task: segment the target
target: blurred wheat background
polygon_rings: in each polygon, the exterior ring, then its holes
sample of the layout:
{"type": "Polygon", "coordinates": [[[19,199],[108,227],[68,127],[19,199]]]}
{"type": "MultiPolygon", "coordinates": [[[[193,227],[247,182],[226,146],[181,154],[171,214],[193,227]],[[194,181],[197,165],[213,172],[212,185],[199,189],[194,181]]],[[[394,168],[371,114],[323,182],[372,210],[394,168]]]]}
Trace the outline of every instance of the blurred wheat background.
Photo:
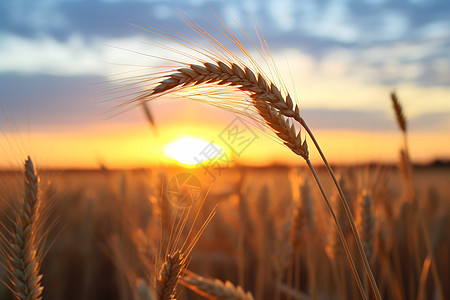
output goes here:
{"type": "MultiPolygon", "coordinates": [[[[202,208],[195,207],[203,223],[217,204],[216,214],[204,231],[189,258],[188,270],[205,277],[229,281],[252,293],[256,299],[358,299],[358,292],[332,223],[307,170],[302,168],[274,167],[259,168],[237,167],[226,171],[208,193],[202,208]]],[[[161,253],[174,224],[178,224],[182,212],[161,195],[164,180],[177,170],[105,171],[78,172],[40,173],[42,202],[53,201],[53,206],[48,219],[57,220],[57,224],[44,246],[48,251],[41,268],[44,299],[144,299],[138,292],[139,283],[144,282],[153,288],[156,272],[161,266],[161,253]]],[[[396,167],[372,166],[338,168],[344,188],[352,208],[382,295],[386,299],[446,299],[449,294],[449,227],[448,169],[443,167],[414,168],[415,200],[411,201],[404,197],[410,187],[396,167]]],[[[22,192],[10,190],[13,185],[2,185],[3,224],[11,217],[5,203],[17,203],[17,196],[22,192]]],[[[201,299],[194,293],[180,286],[176,293],[180,299],[201,299]]],[[[2,183],[22,178],[21,174],[2,173],[2,183]]],[[[13,299],[10,292],[3,286],[1,299],[13,299]]],[[[187,234],[186,230],[181,233],[180,243],[175,248],[180,247],[187,234]]],[[[350,237],[349,226],[344,225],[345,234],[350,237]]],[[[327,182],[327,189],[333,194],[331,182],[327,182]]],[[[195,215],[189,215],[187,222],[192,223],[195,215]]],[[[344,223],[342,212],[338,214],[344,223]]]]}

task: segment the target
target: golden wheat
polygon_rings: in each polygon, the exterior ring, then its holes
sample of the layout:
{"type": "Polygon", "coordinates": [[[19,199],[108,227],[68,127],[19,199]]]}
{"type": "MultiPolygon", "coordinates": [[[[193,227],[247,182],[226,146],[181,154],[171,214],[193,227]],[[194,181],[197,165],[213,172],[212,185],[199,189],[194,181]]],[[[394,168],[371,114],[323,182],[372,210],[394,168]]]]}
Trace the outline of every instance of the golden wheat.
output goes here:
{"type": "Polygon", "coordinates": [[[9,273],[10,287],[14,292],[16,298],[21,299],[34,300],[41,299],[41,294],[43,290],[41,283],[42,275],[39,274],[40,264],[42,256],[39,250],[39,245],[42,237],[38,236],[38,227],[40,220],[40,201],[38,195],[39,181],[37,176],[31,159],[29,156],[25,162],[25,174],[24,199],[22,207],[17,213],[14,233],[12,235],[12,240],[9,245],[7,240],[2,241],[6,247],[4,253],[7,260],[7,269],[9,273]]]}
{"type": "Polygon", "coordinates": [[[273,83],[269,83],[260,73],[256,74],[246,66],[242,68],[235,63],[230,65],[221,61],[214,63],[204,62],[204,66],[192,64],[187,68],[181,68],[169,75],[155,87],[150,91],[145,93],[138,97],[135,101],[140,101],[162,93],[191,85],[198,85],[210,83],[216,83],[220,85],[226,85],[235,86],[242,91],[248,94],[252,100],[253,105],[266,122],[293,152],[305,158],[308,158],[308,153],[306,141],[301,141],[300,133],[297,134],[294,125],[288,122],[285,117],[292,118],[298,121],[300,120],[300,113],[297,105],[294,105],[290,95],[283,97],[280,91],[273,83]]]}
{"type": "Polygon", "coordinates": [[[220,85],[226,85],[235,86],[239,89],[249,94],[252,99],[256,101],[265,101],[278,110],[286,117],[291,117],[298,121],[300,120],[300,113],[297,105],[294,104],[290,95],[283,97],[279,89],[272,83],[267,80],[259,73],[255,74],[251,69],[245,66],[241,67],[235,63],[229,64],[218,60],[215,64],[208,62],[204,62],[203,66],[194,64],[190,64],[188,68],[181,68],[169,75],[150,92],[143,95],[136,100],[144,99],[153,95],[160,94],[169,90],[190,85],[198,85],[206,83],[216,83],[220,85]]]}
{"type": "Polygon", "coordinates": [[[152,300],[156,299],[156,292],[150,287],[142,280],[139,280],[136,284],[136,286],[135,291],[137,295],[137,299],[142,300],[152,300]]]}
{"type": "Polygon", "coordinates": [[[375,221],[375,217],[372,210],[373,202],[372,198],[368,192],[364,190],[360,197],[359,224],[360,233],[367,256],[370,262],[373,258],[374,248],[374,237],[375,221]]]}
{"type": "Polygon", "coordinates": [[[310,192],[310,188],[307,180],[305,179],[303,183],[299,186],[300,194],[300,200],[294,212],[293,220],[291,230],[291,242],[294,248],[294,251],[299,251],[299,249],[307,243],[311,233],[314,227],[314,215],[311,196],[310,192]]]}
{"type": "Polygon", "coordinates": [[[159,275],[157,281],[157,292],[159,300],[168,300],[175,299],[175,289],[177,285],[179,278],[181,277],[185,267],[186,262],[183,255],[180,251],[176,251],[171,254],[168,254],[159,272],[159,275]]]}
{"type": "Polygon", "coordinates": [[[407,201],[414,202],[415,200],[415,191],[413,175],[413,167],[411,159],[409,152],[407,130],[407,121],[405,115],[404,115],[402,106],[398,99],[397,95],[393,91],[391,94],[391,99],[394,111],[398,126],[402,132],[403,138],[403,146],[400,150],[400,154],[399,167],[403,180],[404,187],[403,194],[407,201]]]}
{"type": "Polygon", "coordinates": [[[391,99],[396,118],[398,126],[402,131],[402,132],[406,133],[407,129],[407,125],[405,116],[401,105],[395,92],[392,92],[391,95],[391,99]]]}
{"type": "Polygon", "coordinates": [[[191,276],[184,276],[182,279],[185,286],[199,294],[209,299],[226,300],[253,300],[254,298],[250,292],[246,292],[239,286],[234,286],[230,281],[223,282],[217,279],[209,279],[199,276],[189,275],[191,276]]]}

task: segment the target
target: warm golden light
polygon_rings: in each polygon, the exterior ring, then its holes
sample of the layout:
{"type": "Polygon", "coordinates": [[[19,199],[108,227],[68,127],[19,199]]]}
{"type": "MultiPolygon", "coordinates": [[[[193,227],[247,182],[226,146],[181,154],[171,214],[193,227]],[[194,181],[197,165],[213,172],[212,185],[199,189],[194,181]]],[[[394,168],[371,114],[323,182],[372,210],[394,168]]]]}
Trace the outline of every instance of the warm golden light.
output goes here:
{"type": "Polygon", "coordinates": [[[196,138],[192,137],[183,137],[167,145],[164,149],[164,153],[168,158],[172,158],[182,164],[187,165],[194,165],[199,164],[209,159],[213,159],[219,156],[223,153],[224,149],[219,145],[208,142],[201,139],[196,138]]]}

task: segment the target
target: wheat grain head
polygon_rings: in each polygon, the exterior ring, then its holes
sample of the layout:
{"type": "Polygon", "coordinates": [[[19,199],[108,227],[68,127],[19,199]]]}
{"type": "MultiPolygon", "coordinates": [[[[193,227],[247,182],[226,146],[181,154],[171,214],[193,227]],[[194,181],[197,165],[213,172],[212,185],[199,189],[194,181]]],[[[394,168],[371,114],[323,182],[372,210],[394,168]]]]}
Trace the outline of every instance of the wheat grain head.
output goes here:
{"type": "Polygon", "coordinates": [[[41,221],[40,208],[40,199],[38,195],[39,181],[32,161],[29,156],[25,162],[24,198],[22,206],[16,214],[15,227],[9,238],[2,234],[2,243],[3,245],[2,254],[7,261],[4,265],[8,272],[9,282],[7,285],[14,293],[16,299],[36,300],[41,299],[43,288],[41,284],[42,275],[38,274],[42,258],[42,254],[40,247],[44,237],[40,235],[39,225],[41,221]]]}
{"type": "Polygon", "coordinates": [[[365,189],[360,196],[359,220],[358,225],[359,223],[359,230],[364,247],[369,261],[373,260],[374,246],[374,235],[375,221],[375,217],[372,210],[373,202],[372,198],[368,192],[365,189]]]}
{"type": "Polygon", "coordinates": [[[401,103],[399,101],[397,96],[395,92],[392,92],[391,95],[391,99],[397,122],[397,123],[399,127],[402,131],[404,133],[406,133],[407,129],[407,125],[406,120],[401,103]]]}
{"type": "Polygon", "coordinates": [[[159,274],[157,280],[157,289],[158,299],[163,300],[168,300],[175,299],[175,289],[178,283],[179,278],[181,277],[185,267],[186,261],[183,255],[180,251],[176,251],[172,253],[167,255],[165,261],[160,269],[159,274]]]}
{"type": "Polygon", "coordinates": [[[191,276],[184,276],[182,279],[183,284],[190,289],[203,296],[209,299],[224,300],[253,300],[254,298],[250,292],[245,292],[242,287],[233,285],[230,281],[223,282],[217,279],[209,279],[199,276],[189,275],[191,276]]]}

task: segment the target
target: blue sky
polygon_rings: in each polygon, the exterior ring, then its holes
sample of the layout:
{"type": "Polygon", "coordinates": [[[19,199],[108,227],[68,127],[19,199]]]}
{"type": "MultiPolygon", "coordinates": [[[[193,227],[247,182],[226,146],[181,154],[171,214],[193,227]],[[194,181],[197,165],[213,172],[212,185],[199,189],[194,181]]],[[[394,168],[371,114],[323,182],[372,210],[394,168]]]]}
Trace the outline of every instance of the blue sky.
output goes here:
{"type": "MultiPolygon", "coordinates": [[[[102,93],[102,87],[96,84],[105,80],[108,76],[121,70],[120,64],[146,64],[142,56],[118,48],[146,51],[139,38],[131,32],[128,23],[132,21],[168,27],[182,33],[190,34],[174,12],[180,7],[194,17],[197,12],[210,17],[209,6],[224,20],[237,30],[232,18],[247,32],[254,32],[251,14],[256,19],[276,59],[282,61],[281,71],[290,74],[285,80],[294,83],[304,115],[318,129],[350,129],[373,131],[396,131],[389,101],[389,93],[395,89],[403,103],[413,131],[438,131],[448,134],[450,127],[450,0],[429,1],[390,1],[386,0],[328,1],[261,0],[257,1],[206,1],[201,0],[181,1],[72,0],[68,1],[47,0],[33,1],[0,1],[0,104],[20,129],[25,122],[42,131],[64,131],[79,126],[89,127],[106,121],[101,112],[106,108],[89,100],[102,93]]],[[[124,123],[142,120],[141,112],[131,112],[117,119],[124,123]]],[[[164,108],[155,107],[158,122],[165,122],[164,108]]]]}

